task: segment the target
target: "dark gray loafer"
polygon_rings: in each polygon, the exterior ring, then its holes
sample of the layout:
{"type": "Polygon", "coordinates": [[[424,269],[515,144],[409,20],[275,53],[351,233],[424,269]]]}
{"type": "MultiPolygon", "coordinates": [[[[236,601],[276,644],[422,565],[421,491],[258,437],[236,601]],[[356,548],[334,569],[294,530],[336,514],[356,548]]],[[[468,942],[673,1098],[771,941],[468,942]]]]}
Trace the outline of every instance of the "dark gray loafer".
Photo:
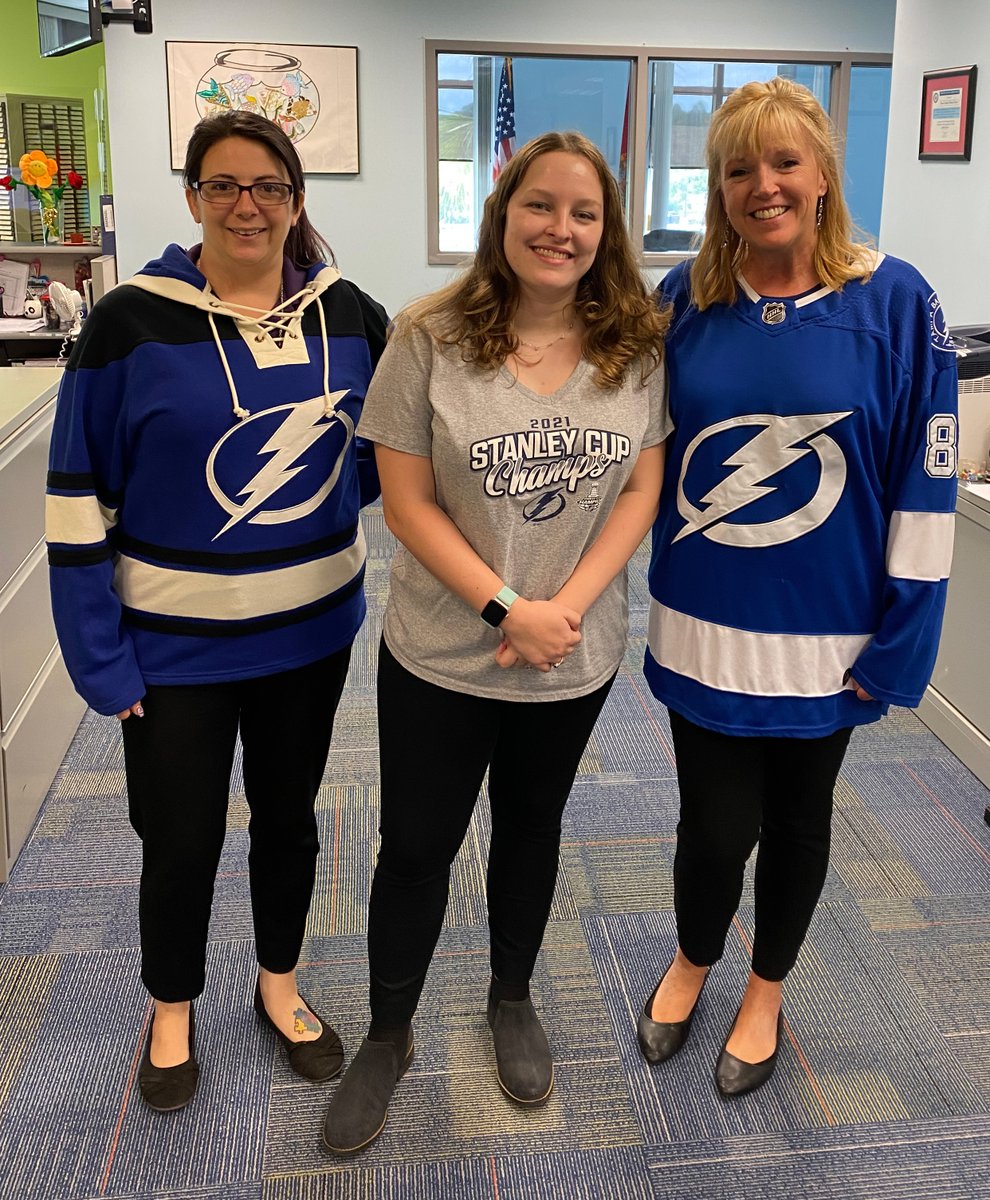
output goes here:
{"type": "Polygon", "coordinates": [[[489,992],[487,1020],[493,1032],[499,1085],[506,1096],[517,1103],[530,1107],[537,1107],[546,1103],[552,1091],[554,1083],[554,1067],[546,1036],[530,999],[494,1002],[489,992]]]}
{"type": "Polygon", "coordinates": [[[381,1133],[386,1123],[389,1103],[397,1083],[413,1060],[414,1046],[411,1035],[404,1061],[399,1062],[395,1046],[390,1042],[372,1042],[365,1038],[335,1093],[328,1110],[323,1127],[323,1144],[332,1154],[345,1155],[356,1153],[372,1143],[381,1133]]]}

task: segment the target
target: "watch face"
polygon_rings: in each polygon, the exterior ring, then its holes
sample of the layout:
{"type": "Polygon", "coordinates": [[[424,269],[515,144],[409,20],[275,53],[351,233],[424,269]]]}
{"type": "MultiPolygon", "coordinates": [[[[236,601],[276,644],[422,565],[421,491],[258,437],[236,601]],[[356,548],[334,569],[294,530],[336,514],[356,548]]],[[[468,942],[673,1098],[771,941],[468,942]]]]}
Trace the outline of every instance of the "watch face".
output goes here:
{"type": "Polygon", "coordinates": [[[492,599],[485,606],[480,615],[483,620],[492,627],[498,627],[504,619],[508,611],[507,607],[503,606],[497,599],[492,599]]]}

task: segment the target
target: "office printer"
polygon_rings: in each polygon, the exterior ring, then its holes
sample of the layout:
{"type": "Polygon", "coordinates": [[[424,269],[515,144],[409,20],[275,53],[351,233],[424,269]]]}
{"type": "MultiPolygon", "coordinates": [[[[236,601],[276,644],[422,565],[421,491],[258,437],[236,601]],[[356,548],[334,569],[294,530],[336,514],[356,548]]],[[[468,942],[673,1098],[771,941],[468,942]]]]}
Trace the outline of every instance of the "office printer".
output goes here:
{"type": "Polygon", "coordinates": [[[990,375],[990,324],[951,327],[949,333],[957,352],[957,360],[958,376],[960,381],[980,378],[990,375]]]}

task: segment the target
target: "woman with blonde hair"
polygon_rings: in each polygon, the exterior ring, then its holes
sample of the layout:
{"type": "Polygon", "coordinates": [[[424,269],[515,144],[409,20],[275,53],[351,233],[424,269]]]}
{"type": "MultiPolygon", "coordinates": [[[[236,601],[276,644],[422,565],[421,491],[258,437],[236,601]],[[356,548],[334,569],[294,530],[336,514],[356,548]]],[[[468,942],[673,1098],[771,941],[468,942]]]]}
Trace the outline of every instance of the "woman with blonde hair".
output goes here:
{"type": "Polygon", "coordinates": [[[360,1150],[381,1133],[394,1087],[413,1057],[412,1021],[446,911],[450,866],[465,835],[486,770],[493,823],[487,883],[492,975],[487,1004],[501,1089],[520,1105],[542,1105],[554,1085],[550,1047],[528,992],[546,926],[557,873],[562,812],[584,749],[622,659],[627,632],[626,563],[654,521],[662,474],[663,441],[669,430],[660,364],[666,319],[651,303],[626,232],[618,188],[598,148],[577,133],[549,133],[524,146],[505,168],[486,203],[475,262],[462,278],[410,308],[400,319],[371,387],[360,433],[376,444],[386,520],[401,544],[393,564],[379,663],[378,694],[381,776],[381,843],[369,909],[371,1028],[331,1103],[324,1129],[325,1146],[338,1155],[360,1150]]]}
{"type": "Polygon", "coordinates": [[[673,960],[645,1005],[637,1026],[641,1049],[650,1063],[664,1062],[683,1047],[708,970],[720,957],[741,897],[745,864],[757,842],[751,971],[741,1004],[716,1063],[715,1083],[723,1096],[736,1096],[762,1085],[774,1071],[782,1028],[782,982],[795,964],[822,889],[828,865],[833,789],[853,727],[879,719],[891,704],[917,706],[933,669],[951,555],[955,491],[956,363],[935,292],[911,266],[853,241],[833,133],[825,112],[806,88],[779,78],[737,89],[712,118],[707,145],[709,184],[706,230],[697,258],[674,269],[658,289],[661,304],[674,307],[666,357],[673,424],[649,574],[651,605],[645,672],[652,691],[670,710],[681,803],[674,876],[678,943],[673,960]]]}

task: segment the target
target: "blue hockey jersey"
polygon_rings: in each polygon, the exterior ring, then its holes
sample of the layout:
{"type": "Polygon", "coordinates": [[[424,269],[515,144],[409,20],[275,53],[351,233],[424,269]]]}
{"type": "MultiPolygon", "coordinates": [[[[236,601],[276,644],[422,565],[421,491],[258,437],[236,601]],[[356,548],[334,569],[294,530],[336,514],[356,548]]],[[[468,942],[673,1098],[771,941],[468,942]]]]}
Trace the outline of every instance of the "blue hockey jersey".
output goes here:
{"type": "Polygon", "coordinates": [[[689,264],[680,264],[661,284],[658,299],[675,307],[665,352],[675,433],[670,437],[649,573],[651,600],[645,674],[655,696],[681,715],[709,729],[736,735],[817,736],[880,718],[890,704],[918,705],[934,665],[951,555],[956,487],[956,360],[936,295],[912,266],[880,254],[871,279],[784,299],[759,296],[742,281],[736,302],[699,311],[690,303],[689,264]],[[858,700],[850,676],[876,700],[858,700]]]}
{"type": "Polygon", "coordinates": [[[385,345],[386,313],[333,268],[318,263],[304,274],[287,261],[282,276],[294,293],[270,313],[250,316],[224,306],[186,252],[176,245],[101,300],[83,326],[60,387],[51,449],[46,523],[54,617],[64,660],[78,692],[104,715],[122,711],[144,696],[145,684],[211,683],[265,675],[313,662],[350,643],[363,621],[365,549],[358,508],[378,494],[371,446],[361,455],[355,430],[373,368],[385,345]]]}

